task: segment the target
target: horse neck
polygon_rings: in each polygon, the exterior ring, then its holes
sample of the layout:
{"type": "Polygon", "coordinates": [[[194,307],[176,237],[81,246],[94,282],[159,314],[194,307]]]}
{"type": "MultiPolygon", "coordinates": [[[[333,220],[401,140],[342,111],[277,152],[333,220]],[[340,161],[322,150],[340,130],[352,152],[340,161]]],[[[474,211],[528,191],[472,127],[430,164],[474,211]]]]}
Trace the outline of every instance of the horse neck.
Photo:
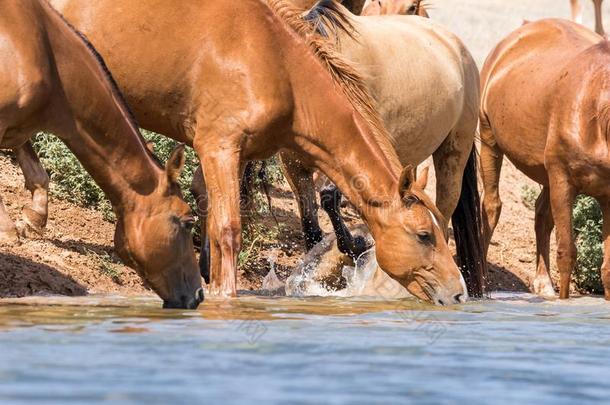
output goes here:
{"type": "Polygon", "coordinates": [[[390,141],[381,134],[376,134],[371,126],[356,109],[315,56],[307,49],[307,45],[297,41],[292,37],[286,52],[287,58],[295,68],[290,70],[290,79],[293,90],[295,107],[293,129],[295,136],[296,152],[306,156],[309,161],[320,169],[336,184],[363,216],[370,226],[381,221],[379,207],[398,202],[398,182],[401,172],[401,165],[390,141]]]}
{"type": "Polygon", "coordinates": [[[150,195],[160,184],[161,169],[147,150],[142,138],[128,111],[105,68],[87,44],[46,2],[42,0],[43,8],[47,15],[47,29],[50,46],[53,52],[63,99],[71,117],[58,124],[58,135],[72,151],[108,197],[117,211],[127,210],[133,203],[134,195],[150,195]]]}

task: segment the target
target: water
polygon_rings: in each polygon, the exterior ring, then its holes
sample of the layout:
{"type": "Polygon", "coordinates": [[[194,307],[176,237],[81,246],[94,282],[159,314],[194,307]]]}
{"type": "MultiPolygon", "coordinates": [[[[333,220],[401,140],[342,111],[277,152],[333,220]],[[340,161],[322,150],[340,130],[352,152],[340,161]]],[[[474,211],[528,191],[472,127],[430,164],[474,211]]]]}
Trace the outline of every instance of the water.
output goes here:
{"type": "Polygon", "coordinates": [[[583,298],[562,302],[543,302],[530,295],[496,295],[494,299],[448,308],[438,308],[406,300],[374,300],[359,298],[275,298],[248,296],[228,301],[209,301],[197,311],[159,310],[160,303],[152,298],[91,297],[85,298],[37,298],[0,302],[0,403],[137,403],[162,404],[185,403],[348,403],[463,403],[467,401],[502,403],[591,403],[609,400],[610,388],[608,374],[610,359],[610,305],[598,298],[583,298]]]}

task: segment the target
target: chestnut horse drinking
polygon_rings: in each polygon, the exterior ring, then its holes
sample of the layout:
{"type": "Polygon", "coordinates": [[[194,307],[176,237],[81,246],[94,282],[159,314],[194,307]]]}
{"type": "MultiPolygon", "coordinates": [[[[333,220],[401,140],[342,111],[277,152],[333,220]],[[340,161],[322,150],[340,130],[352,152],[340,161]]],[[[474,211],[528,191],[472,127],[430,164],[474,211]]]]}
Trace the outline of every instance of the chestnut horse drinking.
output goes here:
{"type": "Polygon", "coordinates": [[[571,274],[576,262],[576,250],[572,228],[572,208],[577,194],[591,195],[600,202],[603,213],[604,262],[601,270],[606,299],[610,299],[610,119],[610,44],[600,36],[576,23],[564,20],[549,19],[526,24],[512,33],[497,45],[486,61],[482,71],[481,138],[481,164],[485,190],[484,209],[488,245],[501,211],[499,192],[500,171],[504,154],[526,175],[544,187],[536,203],[535,227],[537,244],[537,273],[532,287],[537,294],[555,295],[549,275],[549,241],[553,226],[557,226],[557,263],[560,274],[560,298],[568,298],[571,274]]]}
{"type": "MultiPolygon", "coordinates": [[[[196,308],[203,299],[201,280],[194,257],[190,229],[193,221],[189,206],[182,200],[176,181],[183,163],[183,147],[175,150],[166,168],[162,168],[146,148],[137,128],[102,61],[90,45],[71,28],[45,0],[5,0],[0,3],[0,148],[19,148],[37,131],[46,130],[57,134],[74,153],[110,199],[117,217],[115,244],[117,251],[128,265],[134,267],[163,300],[165,307],[196,308]]],[[[18,237],[14,225],[0,202],[0,228],[3,241],[14,241],[18,237]]]]}
{"type": "MultiPolygon", "coordinates": [[[[479,82],[478,70],[469,52],[458,38],[436,22],[414,16],[352,16],[342,6],[331,0],[322,0],[304,17],[322,32],[337,34],[331,40],[348,60],[359,67],[375,99],[384,122],[391,134],[392,144],[403,164],[416,166],[433,154],[437,181],[437,205],[444,218],[452,218],[458,256],[471,294],[482,295],[485,269],[482,245],[474,138],[478,126],[479,82]]],[[[299,163],[298,157],[283,152],[284,171],[297,197],[308,248],[320,240],[322,235],[318,222],[316,200],[311,171],[299,163]]],[[[365,249],[364,240],[352,238],[340,217],[339,208],[340,193],[334,187],[326,185],[321,192],[322,206],[329,215],[336,231],[339,250],[356,258],[365,249]]],[[[446,229],[447,223],[443,219],[442,226],[446,229]]]]}
{"type": "Polygon", "coordinates": [[[127,99],[144,127],[192,144],[201,160],[209,194],[208,231],[211,249],[211,293],[218,295],[236,295],[237,256],[241,247],[241,224],[239,200],[239,181],[245,161],[267,158],[282,149],[299,154],[306,165],[319,168],[340,187],[363,216],[377,244],[377,257],[380,267],[418,297],[439,304],[462,302],[467,296],[463,279],[450,253],[441,228],[436,223],[437,208],[415,184],[412,169],[403,170],[386,131],[373,107],[373,103],[359,74],[302,20],[301,11],[283,0],[221,0],[210,2],[183,0],[176,4],[162,0],[132,0],[117,7],[115,0],[54,0],[56,4],[71,22],[88,36],[105,57],[127,99]]]}

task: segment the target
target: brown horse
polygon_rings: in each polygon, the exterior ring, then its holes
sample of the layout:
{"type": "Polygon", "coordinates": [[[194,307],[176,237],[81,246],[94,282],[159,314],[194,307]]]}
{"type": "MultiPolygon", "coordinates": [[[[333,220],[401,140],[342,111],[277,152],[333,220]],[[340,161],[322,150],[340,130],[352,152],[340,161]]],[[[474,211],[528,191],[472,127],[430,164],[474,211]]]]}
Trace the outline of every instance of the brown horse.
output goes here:
{"type": "MultiPolygon", "coordinates": [[[[592,0],[594,4],[595,16],[595,31],[601,35],[605,35],[603,24],[603,19],[602,6],[603,0],[592,0]]],[[[583,8],[580,0],[570,0],[571,4],[572,18],[575,22],[582,24],[583,19],[582,16],[583,8]]]]}
{"type": "Polygon", "coordinates": [[[418,297],[441,304],[462,302],[467,296],[462,277],[452,258],[441,229],[434,221],[438,210],[425,194],[414,185],[412,169],[402,170],[387,133],[372,105],[372,101],[358,73],[301,19],[300,10],[282,0],[224,0],[209,2],[182,0],[179,6],[162,0],[133,0],[117,8],[115,0],[54,0],[66,17],[87,35],[105,57],[127,98],[144,127],[192,144],[201,160],[209,193],[208,231],[211,243],[211,293],[222,295],[236,295],[237,258],[241,245],[241,225],[239,201],[239,181],[245,161],[267,158],[283,148],[301,155],[305,164],[319,168],[341,188],[363,216],[377,244],[377,257],[380,267],[418,297]]]}
{"type": "MultiPolygon", "coordinates": [[[[45,0],[5,0],[0,3],[0,148],[19,148],[37,131],[46,130],[58,134],[105,192],[112,204],[117,217],[115,244],[117,251],[126,263],[135,268],[164,301],[164,307],[196,308],[203,299],[203,291],[195,260],[190,232],[193,221],[189,207],[182,199],[176,181],[184,161],[183,147],[176,149],[164,170],[146,148],[135,123],[132,119],[102,60],[88,42],[78,35],[45,0]]],[[[17,236],[14,226],[1,203],[3,240],[14,240],[17,236]]]]}
{"type": "MultiPolygon", "coordinates": [[[[48,214],[48,194],[49,178],[47,173],[42,166],[30,142],[26,142],[23,146],[14,149],[16,159],[21,168],[24,175],[26,188],[32,193],[32,200],[31,207],[24,207],[21,218],[17,223],[17,228],[19,233],[24,236],[35,234],[39,235],[43,234],[47,222],[48,214]]],[[[342,0],[342,4],[354,14],[361,14],[365,0],[342,0]]],[[[295,6],[305,9],[309,9],[315,4],[317,0],[290,0],[295,6]]],[[[5,223],[7,228],[13,229],[12,223],[8,217],[4,216],[0,206],[0,227],[5,223]]],[[[197,181],[201,176],[201,167],[199,167],[194,180],[197,181]]],[[[248,166],[246,173],[254,173],[250,170],[252,166],[248,166]]],[[[195,183],[195,192],[199,191],[200,187],[195,183]]],[[[0,232],[0,239],[3,237],[2,232],[0,232]]]]}
{"type": "Polygon", "coordinates": [[[420,15],[418,16],[429,18],[429,15],[426,9],[425,0],[367,0],[362,12],[361,15],[365,16],[382,15],[420,15]]]}
{"type": "Polygon", "coordinates": [[[499,180],[504,154],[526,175],[544,187],[536,203],[537,272],[533,285],[534,292],[545,295],[555,295],[549,275],[549,240],[553,226],[557,225],[557,262],[560,274],[560,298],[568,298],[571,274],[576,262],[576,251],[572,229],[572,207],[577,194],[586,194],[596,198],[601,204],[604,220],[605,259],[602,268],[602,276],[606,299],[610,299],[610,189],[608,185],[610,174],[610,44],[597,34],[573,22],[550,19],[526,24],[512,33],[497,45],[486,61],[482,71],[481,138],[482,142],[481,155],[483,180],[485,189],[484,208],[488,244],[500,215],[499,180]]]}

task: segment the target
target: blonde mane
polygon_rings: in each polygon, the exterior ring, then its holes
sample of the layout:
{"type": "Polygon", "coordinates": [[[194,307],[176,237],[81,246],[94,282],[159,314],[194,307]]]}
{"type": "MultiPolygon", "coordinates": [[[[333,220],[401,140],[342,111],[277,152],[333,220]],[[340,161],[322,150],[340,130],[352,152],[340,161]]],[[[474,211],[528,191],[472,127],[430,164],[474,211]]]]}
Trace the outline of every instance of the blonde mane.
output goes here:
{"type": "MultiPolygon", "coordinates": [[[[316,32],[314,24],[304,20],[302,15],[303,11],[290,4],[285,0],[266,0],[269,6],[290,28],[305,40],[309,47],[331,76],[334,83],[338,85],[358,113],[363,117],[370,127],[377,142],[385,156],[392,161],[398,162],[391,136],[387,131],[376,109],[376,104],[359,72],[338,52],[334,49],[329,40],[323,37],[316,32]]],[[[345,19],[350,17],[344,14],[345,19]]]]}

